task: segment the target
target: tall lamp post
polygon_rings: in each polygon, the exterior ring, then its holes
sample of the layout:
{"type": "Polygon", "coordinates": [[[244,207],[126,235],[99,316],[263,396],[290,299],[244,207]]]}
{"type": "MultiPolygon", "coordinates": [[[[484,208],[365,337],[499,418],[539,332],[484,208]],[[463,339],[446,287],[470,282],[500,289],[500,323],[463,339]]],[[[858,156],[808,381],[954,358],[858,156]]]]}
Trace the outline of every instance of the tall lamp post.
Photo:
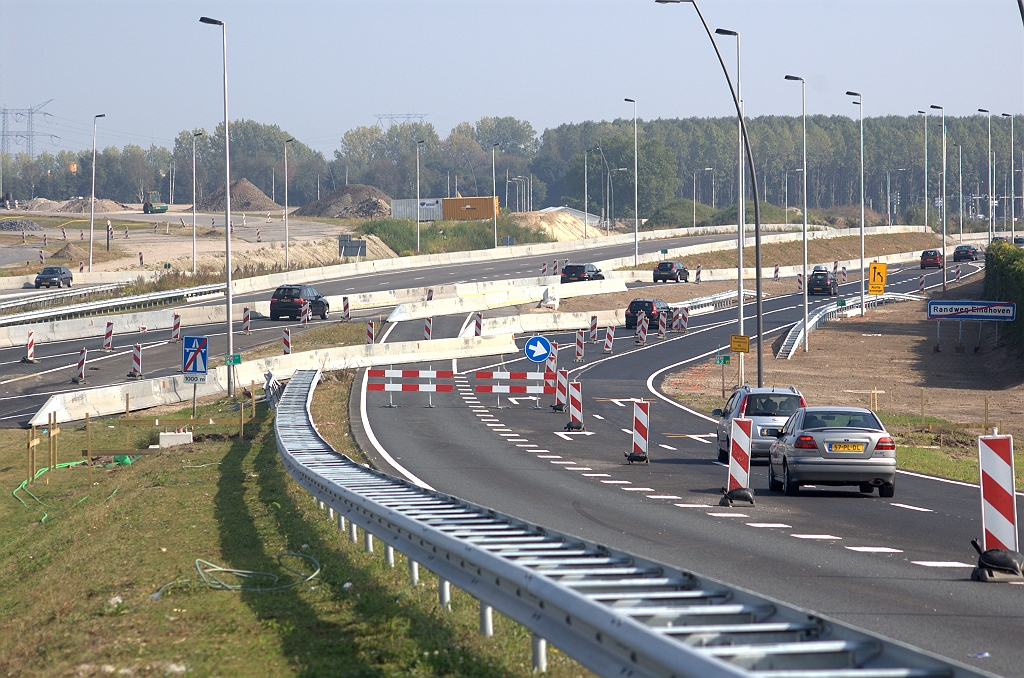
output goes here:
{"type": "Polygon", "coordinates": [[[942,139],[942,206],[941,210],[942,218],[942,272],[943,276],[942,287],[944,295],[947,291],[946,260],[947,209],[946,203],[947,199],[946,188],[947,159],[946,154],[946,132],[944,114],[944,107],[932,104],[929,108],[941,111],[942,139]]]}
{"type": "Polygon", "coordinates": [[[692,227],[696,227],[696,207],[697,199],[696,186],[696,182],[697,170],[694,170],[693,173],[692,196],[693,218],[692,227]]]}
{"type": "MultiPolygon", "coordinates": [[[[809,351],[808,340],[809,335],[808,328],[808,322],[809,304],[808,299],[807,256],[808,246],[807,241],[808,227],[807,204],[807,173],[806,169],[807,161],[806,126],[806,83],[804,78],[800,76],[786,75],[784,79],[792,81],[799,81],[801,85],[802,119],[802,168],[798,171],[802,173],[802,190],[803,198],[802,221],[802,239],[803,261],[802,265],[803,287],[803,312],[804,334],[804,349],[805,353],[809,351]]],[[[787,174],[787,206],[788,204],[788,172],[787,174]]],[[[787,225],[788,223],[788,205],[787,207],[787,225]]]]}
{"type": "Polygon", "coordinates": [[[584,182],[585,186],[584,213],[584,232],[583,230],[584,240],[587,238],[587,232],[589,220],[588,205],[589,200],[588,189],[588,165],[587,161],[589,152],[594,149],[586,149],[584,155],[584,182]]]}
{"type": "Polygon", "coordinates": [[[192,235],[193,245],[192,249],[193,259],[193,275],[197,274],[197,233],[196,210],[197,185],[196,170],[196,139],[206,133],[202,131],[192,133],[192,182],[193,186],[192,207],[192,227],[193,231],[192,235]]]}
{"type": "Polygon", "coordinates": [[[958,170],[959,192],[958,206],[959,210],[959,242],[963,243],[963,221],[964,217],[963,200],[963,188],[962,165],[962,145],[957,143],[958,153],[958,170]]]}
{"type": "Polygon", "coordinates": [[[920,110],[917,113],[922,114],[924,123],[924,140],[923,144],[924,152],[924,223],[926,232],[928,232],[929,225],[928,216],[928,211],[929,207],[928,198],[929,172],[928,157],[927,112],[920,110]]]}
{"type": "Polygon", "coordinates": [[[1014,160],[1014,124],[1013,115],[1008,113],[1003,113],[1002,116],[1010,118],[1010,214],[1011,234],[1010,243],[1015,245],[1015,183],[1014,160]]]}
{"type": "MultiPolygon", "coordinates": [[[[230,178],[229,124],[228,107],[228,84],[226,38],[226,27],[223,21],[218,20],[207,17],[200,17],[200,23],[220,26],[222,30],[223,88],[224,100],[225,178],[225,239],[226,309],[227,349],[225,357],[233,355],[233,307],[231,233],[230,219],[231,211],[230,178]]],[[[232,397],[234,393],[234,365],[228,362],[227,367],[227,385],[228,397],[232,397]]]]}
{"type": "MultiPolygon", "coordinates": [[[[492,195],[495,201],[497,197],[496,190],[496,175],[495,152],[500,143],[494,143],[492,146],[492,195]]],[[[495,205],[493,221],[494,231],[494,245],[496,249],[498,246],[497,223],[497,217],[498,207],[495,205]]]]}
{"type": "Polygon", "coordinates": [[[864,150],[863,121],[863,101],[860,93],[847,90],[846,95],[857,97],[857,101],[852,102],[859,107],[860,143],[860,184],[861,188],[860,223],[860,291],[861,317],[866,317],[865,281],[865,243],[864,239],[865,215],[864,150]]]}
{"type": "Polygon", "coordinates": [[[426,142],[423,140],[418,140],[416,143],[416,189],[417,201],[416,205],[417,235],[417,254],[420,254],[420,148],[426,142]]]}
{"type": "Polygon", "coordinates": [[[703,170],[712,172],[712,201],[711,206],[714,211],[716,204],[715,196],[716,182],[715,169],[711,167],[707,167],[703,170]]]}
{"type": "Polygon", "coordinates": [[[993,195],[992,182],[993,177],[992,166],[991,133],[991,114],[989,110],[979,108],[978,112],[985,113],[988,117],[988,167],[987,190],[987,202],[986,206],[989,218],[988,235],[989,244],[991,244],[994,233],[994,211],[992,208],[993,195]]]}
{"type": "Polygon", "coordinates": [[[93,257],[94,229],[95,188],[96,164],[96,138],[97,122],[98,118],[105,117],[105,114],[96,114],[94,118],[93,150],[92,155],[92,169],[90,213],[90,229],[89,252],[89,272],[92,273],[93,257]]]}
{"type": "Polygon", "coordinates": [[[638,235],[639,223],[638,200],[638,185],[639,181],[638,174],[638,137],[636,101],[630,98],[625,98],[623,101],[633,103],[634,133],[634,201],[635,223],[634,234],[635,238],[634,247],[634,266],[638,266],[638,235]]]}
{"type": "Polygon", "coordinates": [[[288,194],[289,184],[288,161],[288,144],[294,141],[294,138],[288,138],[284,144],[284,168],[285,200],[284,211],[285,233],[285,251],[286,259],[285,266],[286,270],[290,270],[289,245],[290,238],[289,235],[289,216],[288,212],[289,202],[288,194]]]}
{"type": "MultiPolygon", "coordinates": [[[[741,127],[747,161],[751,177],[752,192],[755,197],[754,203],[755,235],[756,302],[756,308],[758,349],[757,356],[758,387],[763,387],[763,366],[761,357],[762,351],[763,319],[761,256],[760,209],[758,200],[757,179],[750,142],[750,138],[743,119],[741,103],[732,82],[720,51],[708,25],[699,9],[696,0],[685,0],[688,4],[692,4],[713,46],[727,82],[741,127]]],[[[654,0],[659,4],[680,4],[683,0],[654,0]]]]}

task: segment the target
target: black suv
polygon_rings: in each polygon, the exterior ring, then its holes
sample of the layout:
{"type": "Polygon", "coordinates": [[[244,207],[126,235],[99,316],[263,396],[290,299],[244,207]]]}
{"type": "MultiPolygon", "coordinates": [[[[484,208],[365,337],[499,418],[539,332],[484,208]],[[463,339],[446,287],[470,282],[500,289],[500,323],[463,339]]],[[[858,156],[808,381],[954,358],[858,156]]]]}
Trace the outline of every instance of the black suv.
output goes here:
{"type": "Polygon", "coordinates": [[[37,275],[34,281],[35,288],[39,288],[43,286],[50,287],[55,286],[59,288],[66,284],[67,287],[71,288],[73,276],[71,272],[68,268],[61,266],[47,266],[37,275]]]}
{"type": "Polygon", "coordinates": [[[637,319],[641,311],[648,317],[649,321],[654,321],[657,313],[663,312],[667,313],[671,313],[671,309],[667,303],[659,299],[635,299],[630,304],[625,313],[626,329],[634,329],[637,325],[637,319]]]}
{"type": "Polygon", "coordinates": [[[295,320],[300,319],[303,302],[309,302],[311,315],[318,315],[322,319],[328,319],[330,311],[329,304],[326,298],[309,285],[285,285],[277,288],[272,297],[270,304],[270,318],[275,321],[284,316],[289,316],[295,320]]]}
{"type": "Polygon", "coordinates": [[[605,279],[600,270],[593,264],[585,264],[567,263],[562,269],[560,282],[563,283],[579,281],[598,280],[603,280],[605,279]]]}
{"type": "Polygon", "coordinates": [[[816,268],[809,277],[807,289],[809,296],[820,292],[832,296],[838,294],[838,285],[835,276],[829,271],[816,268]]]}
{"type": "Polygon", "coordinates": [[[681,262],[675,261],[668,261],[664,262],[660,262],[653,272],[653,280],[655,283],[660,282],[667,282],[670,280],[677,282],[688,282],[689,274],[687,269],[681,262]]]}
{"type": "Polygon", "coordinates": [[[978,250],[972,245],[966,244],[956,246],[953,255],[953,261],[956,262],[963,260],[976,261],[978,257],[978,250]]]}

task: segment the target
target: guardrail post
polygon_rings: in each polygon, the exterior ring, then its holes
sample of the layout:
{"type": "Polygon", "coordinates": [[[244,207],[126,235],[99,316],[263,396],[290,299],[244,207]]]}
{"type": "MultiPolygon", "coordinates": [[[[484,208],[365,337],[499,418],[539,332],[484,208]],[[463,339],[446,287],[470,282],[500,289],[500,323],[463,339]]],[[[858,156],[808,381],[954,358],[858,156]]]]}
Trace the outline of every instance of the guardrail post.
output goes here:
{"type": "Polygon", "coordinates": [[[349,539],[351,543],[357,543],[358,539],[357,527],[355,523],[349,520],[349,539]]]}
{"type": "Polygon", "coordinates": [[[368,531],[364,529],[364,549],[366,553],[374,553],[373,535],[368,531]]]}
{"type": "Polygon", "coordinates": [[[547,665],[546,640],[540,637],[535,634],[531,634],[532,650],[532,663],[534,671],[544,673],[547,669],[547,665]]]}
{"type": "Polygon", "coordinates": [[[480,632],[482,636],[489,637],[493,637],[493,608],[481,600],[479,604],[480,628],[480,632]]]}
{"type": "Polygon", "coordinates": [[[344,531],[346,528],[346,519],[340,514],[338,514],[337,522],[337,526],[339,530],[344,531]]]}
{"type": "Polygon", "coordinates": [[[410,580],[410,585],[414,587],[418,586],[419,580],[419,572],[418,563],[410,557],[408,560],[408,565],[410,580]]]}
{"type": "Polygon", "coordinates": [[[385,545],[385,561],[391,568],[395,568],[394,552],[394,548],[389,545],[385,545]]]}
{"type": "Polygon", "coordinates": [[[451,604],[450,584],[448,580],[439,577],[439,605],[444,609],[450,609],[451,604]]]}
{"type": "Polygon", "coordinates": [[[329,519],[333,520],[335,515],[334,510],[332,507],[328,507],[327,512],[328,510],[328,515],[329,519]]]}

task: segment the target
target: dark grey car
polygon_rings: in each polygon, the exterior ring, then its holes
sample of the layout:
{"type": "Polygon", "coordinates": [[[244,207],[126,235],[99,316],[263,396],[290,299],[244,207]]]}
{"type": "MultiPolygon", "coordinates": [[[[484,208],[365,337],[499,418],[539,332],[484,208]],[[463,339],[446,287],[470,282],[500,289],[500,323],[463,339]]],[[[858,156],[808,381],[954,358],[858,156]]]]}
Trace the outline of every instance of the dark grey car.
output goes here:
{"type": "Polygon", "coordinates": [[[59,287],[66,286],[70,288],[72,286],[73,278],[71,271],[67,268],[62,266],[46,266],[42,270],[36,277],[34,281],[34,285],[37,289],[43,286],[48,288],[54,286],[59,287]]]}
{"type": "Polygon", "coordinates": [[[795,495],[803,484],[834,486],[858,486],[862,493],[871,493],[877,486],[880,497],[893,497],[895,486],[895,443],[875,414],[869,409],[846,407],[814,407],[799,409],[786,423],[770,450],[769,463],[769,489],[795,495]]]}
{"type": "Polygon", "coordinates": [[[721,417],[717,428],[718,450],[718,460],[723,463],[727,463],[729,458],[729,441],[732,420],[739,417],[752,419],[751,457],[767,457],[772,444],[776,441],[777,433],[786,422],[790,415],[807,404],[802,395],[794,386],[787,389],[773,388],[755,388],[745,385],[734,392],[724,408],[713,410],[712,415],[721,417]]]}

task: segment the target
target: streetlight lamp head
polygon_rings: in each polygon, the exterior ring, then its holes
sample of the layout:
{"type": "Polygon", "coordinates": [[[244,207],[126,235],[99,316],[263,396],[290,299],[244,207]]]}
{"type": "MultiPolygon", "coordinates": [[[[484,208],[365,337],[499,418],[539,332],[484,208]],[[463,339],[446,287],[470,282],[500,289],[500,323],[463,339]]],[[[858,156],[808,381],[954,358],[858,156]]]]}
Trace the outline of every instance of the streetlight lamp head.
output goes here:
{"type": "Polygon", "coordinates": [[[656,4],[679,4],[685,0],[655,0],[656,4]]]}
{"type": "Polygon", "coordinates": [[[847,90],[846,95],[860,97],[862,93],[852,91],[848,91],[847,90]]]}
{"type": "Polygon", "coordinates": [[[978,111],[979,112],[987,114],[991,113],[990,112],[990,111],[986,109],[983,109],[979,108],[978,111]]]}
{"type": "Polygon", "coordinates": [[[943,107],[941,106],[935,105],[931,105],[930,108],[932,109],[939,110],[943,110],[943,107]]]}
{"type": "Polygon", "coordinates": [[[803,82],[805,78],[798,76],[791,75],[788,75],[784,76],[784,80],[799,81],[803,82]]]}
{"type": "Polygon", "coordinates": [[[100,118],[105,117],[105,114],[98,114],[93,117],[97,118],[100,118]]]}
{"type": "Polygon", "coordinates": [[[1005,113],[1001,113],[1002,117],[1013,117],[1013,114],[1005,113]]]}
{"type": "Polygon", "coordinates": [[[200,131],[195,132],[191,135],[195,138],[206,135],[204,131],[200,130],[200,131]]]}
{"type": "Polygon", "coordinates": [[[635,103],[635,100],[630,98],[625,98],[624,101],[627,102],[635,103]]]}
{"type": "Polygon", "coordinates": [[[704,171],[712,171],[715,169],[711,167],[706,167],[705,166],[704,171]]]}
{"type": "Polygon", "coordinates": [[[739,34],[738,32],[727,29],[719,28],[714,32],[719,35],[734,36],[738,36],[739,34]]]}
{"type": "Polygon", "coordinates": [[[419,140],[416,142],[419,146],[421,144],[425,144],[425,140],[419,140]]]}
{"type": "Polygon", "coordinates": [[[495,148],[500,146],[500,143],[498,142],[492,144],[492,148],[495,148]]]}
{"type": "Polygon", "coordinates": [[[217,25],[223,26],[223,21],[222,21],[207,17],[200,17],[199,21],[204,24],[217,25]]]}
{"type": "Polygon", "coordinates": [[[290,138],[285,141],[286,144],[295,141],[295,139],[294,138],[290,138]]]}

